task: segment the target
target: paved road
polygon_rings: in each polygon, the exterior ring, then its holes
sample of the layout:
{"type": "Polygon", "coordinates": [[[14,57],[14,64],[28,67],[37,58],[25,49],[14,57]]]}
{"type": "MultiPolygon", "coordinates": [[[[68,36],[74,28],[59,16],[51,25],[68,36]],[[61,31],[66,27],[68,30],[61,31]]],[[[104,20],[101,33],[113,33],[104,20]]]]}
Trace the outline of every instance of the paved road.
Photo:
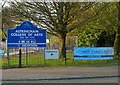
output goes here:
{"type": "Polygon", "coordinates": [[[108,67],[70,67],[62,68],[64,67],[60,68],[48,68],[44,69],[38,68],[31,68],[15,69],[11,69],[3,70],[3,76],[3,80],[14,80],[12,81],[3,81],[6,82],[17,82],[17,83],[21,82],[26,83],[24,82],[28,83],[31,82],[36,83],[34,82],[39,83],[45,83],[43,82],[48,83],[46,82],[50,83],[57,82],[69,83],[73,82],[74,84],[74,82],[79,83],[81,82],[82,83],[86,82],[91,83],[91,82],[100,83],[98,82],[116,83],[118,82],[118,78],[117,77],[115,78],[105,78],[89,79],[83,79],[61,80],[46,80],[30,81],[15,81],[16,79],[20,80],[21,79],[42,79],[59,78],[65,78],[74,77],[72,78],[81,77],[88,77],[101,76],[105,76],[118,75],[118,66],[112,66],[108,67]]]}
{"type": "Polygon", "coordinates": [[[118,83],[118,78],[99,78],[101,79],[98,78],[96,79],[79,79],[65,80],[46,80],[32,81],[3,81],[3,83],[118,83]]]}

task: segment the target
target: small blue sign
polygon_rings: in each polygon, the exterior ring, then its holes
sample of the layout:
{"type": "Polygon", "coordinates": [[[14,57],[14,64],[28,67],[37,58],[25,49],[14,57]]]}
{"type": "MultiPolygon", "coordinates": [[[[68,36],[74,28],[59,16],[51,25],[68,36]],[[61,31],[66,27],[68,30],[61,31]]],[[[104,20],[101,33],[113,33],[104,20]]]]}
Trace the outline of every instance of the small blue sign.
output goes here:
{"type": "Polygon", "coordinates": [[[1,56],[4,52],[4,50],[0,50],[0,54],[1,56]]]}
{"type": "Polygon", "coordinates": [[[8,41],[7,39],[8,47],[46,47],[46,30],[41,30],[39,29],[30,22],[26,21],[27,22],[23,22],[20,26],[18,26],[14,29],[8,29],[7,33],[8,41]]]}
{"type": "Polygon", "coordinates": [[[106,60],[113,59],[114,55],[114,48],[112,47],[74,47],[74,60],[106,60]]]}
{"type": "Polygon", "coordinates": [[[4,57],[4,50],[0,50],[0,58],[4,57]]]}

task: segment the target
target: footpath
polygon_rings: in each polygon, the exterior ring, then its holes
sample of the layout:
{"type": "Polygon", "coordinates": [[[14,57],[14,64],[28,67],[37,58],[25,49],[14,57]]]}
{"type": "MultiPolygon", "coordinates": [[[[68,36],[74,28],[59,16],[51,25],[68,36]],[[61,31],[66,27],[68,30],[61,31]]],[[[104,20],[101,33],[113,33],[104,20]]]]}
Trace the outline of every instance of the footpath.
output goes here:
{"type": "Polygon", "coordinates": [[[110,77],[117,77],[118,75],[118,68],[119,70],[118,66],[109,66],[107,67],[68,67],[52,68],[41,68],[43,69],[39,68],[26,68],[10,69],[2,70],[2,80],[5,81],[28,81],[43,80],[58,80],[71,79],[80,78],[78,79],[87,78],[95,78],[102,77],[100,78],[104,77],[102,78],[107,77],[105,78],[110,77]]]}

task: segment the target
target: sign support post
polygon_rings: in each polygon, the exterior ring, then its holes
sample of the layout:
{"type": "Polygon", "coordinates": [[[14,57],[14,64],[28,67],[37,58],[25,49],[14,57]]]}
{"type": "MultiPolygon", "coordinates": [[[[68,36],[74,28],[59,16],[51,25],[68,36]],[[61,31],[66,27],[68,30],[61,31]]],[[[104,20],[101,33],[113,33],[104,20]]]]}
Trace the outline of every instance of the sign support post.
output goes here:
{"type": "Polygon", "coordinates": [[[65,66],[66,64],[66,56],[65,58],[65,66]]]}
{"type": "Polygon", "coordinates": [[[22,66],[21,60],[22,54],[21,56],[22,52],[21,54],[21,47],[19,50],[19,68],[23,67],[22,66]]]}
{"type": "Polygon", "coordinates": [[[7,52],[8,60],[8,67],[10,67],[10,57],[9,52],[9,48],[7,48],[7,52]]]}
{"type": "Polygon", "coordinates": [[[66,55],[65,51],[66,53],[66,47],[65,50],[64,54],[65,58],[64,57],[65,61],[65,66],[67,63],[66,60],[67,62],[66,55]]]}
{"type": "Polygon", "coordinates": [[[26,65],[28,65],[28,50],[26,46],[26,65]]]}
{"type": "Polygon", "coordinates": [[[46,63],[45,54],[45,47],[44,49],[44,64],[46,67],[46,63]]]}

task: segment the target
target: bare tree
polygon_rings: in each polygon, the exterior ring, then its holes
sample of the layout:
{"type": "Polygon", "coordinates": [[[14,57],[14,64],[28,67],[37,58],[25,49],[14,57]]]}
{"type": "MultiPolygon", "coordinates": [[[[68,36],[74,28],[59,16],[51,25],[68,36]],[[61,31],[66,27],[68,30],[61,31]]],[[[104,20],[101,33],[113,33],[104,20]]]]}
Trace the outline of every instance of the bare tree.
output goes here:
{"type": "Polygon", "coordinates": [[[3,34],[5,35],[4,31],[3,30],[2,16],[2,10],[6,3],[6,1],[1,1],[0,4],[0,29],[1,29],[3,34]]]}
{"type": "Polygon", "coordinates": [[[67,33],[68,33],[76,28],[82,28],[80,27],[91,19],[95,17],[101,10],[106,8],[109,5],[105,3],[101,3],[85,2],[52,2],[19,2],[14,2],[11,4],[12,8],[13,12],[12,12],[15,18],[19,19],[24,21],[25,20],[33,21],[43,29],[44,28],[46,28],[47,32],[53,35],[58,36],[61,40],[60,44],[61,42],[60,53],[62,54],[59,56],[66,59],[66,50],[65,45],[66,37],[67,33]],[[21,18],[17,18],[18,17],[23,17],[21,18]]]}

